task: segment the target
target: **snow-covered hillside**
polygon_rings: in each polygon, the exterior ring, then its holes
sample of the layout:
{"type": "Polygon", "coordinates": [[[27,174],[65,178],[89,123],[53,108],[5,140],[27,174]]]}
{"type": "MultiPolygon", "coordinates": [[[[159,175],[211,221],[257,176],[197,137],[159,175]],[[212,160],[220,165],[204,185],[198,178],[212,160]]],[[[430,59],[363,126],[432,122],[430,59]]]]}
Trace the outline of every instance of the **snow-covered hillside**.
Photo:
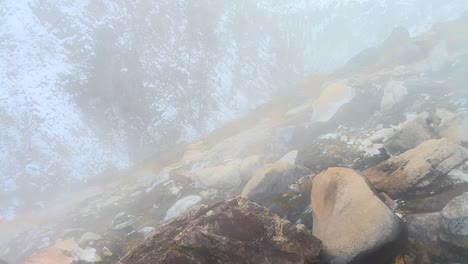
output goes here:
{"type": "Polygon", "coordinates": [[[270,0],[253,1],[163,0],[159,1],[87,0],[4,0],[0,5],[0,218],[14,218],[15,209],[26,204],[40,203],[43,196],[59,188],[66,190],[75,183],[109,170],[122,169],[137,161],[170,148],[177,143],[190,141],[266,102],[275,91],[286,88],[310,73],[332,71],[362,49],[378,44],[397,26],[404,26],[414,35],[429,30],[434,23],[453,19],[468,10],[468,3],[464,0],[441,1],[437,0],[381,0],[377,1],[353,0],[290,1],[270,0]]]}

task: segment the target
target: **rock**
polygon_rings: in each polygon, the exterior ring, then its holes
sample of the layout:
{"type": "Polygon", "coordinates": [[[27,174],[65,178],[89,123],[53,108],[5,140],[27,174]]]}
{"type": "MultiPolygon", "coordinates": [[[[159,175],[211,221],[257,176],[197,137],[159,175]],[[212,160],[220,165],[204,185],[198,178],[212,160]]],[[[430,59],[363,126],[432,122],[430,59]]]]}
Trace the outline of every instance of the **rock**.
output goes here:
{"type": "Polygon", "coordinates": [[[288,116],[288,117],[302,114],[302,113],[310,111],[312,107],[309,103],[305,103],[298,106],[287,111],[286,116],[288,116]]]}
{"type": "Polygon", "coordinates": [[[389,81],[384,89],[384,93],[383,97],[381,101],[381,111],[384,112],[391,110],[396,105],[402,101],[408,93],[407,89],[403,82],[399,81],[395,81],[391,80],[392,81],[389,81]]]}
{"type": "Polygon", "coordinates": [[[102,259],[97,253],[96,249],[95,248],[91,248],[87,247],[89,248],[81,249],[77,250],[75,253],[80,261],[80,263],[84,263],[82,264],[89,263],[95,263],[100,262],[103,260],[102,259]]]}
{"type": "Polygon", "coordinates": [[[165,216],[164,220],[168,220],[177,217],[181,213],[186,210],[198,203],[203,199],[200,196],[196,195],[190,195],[181,199],[174,203],[174,205],[170,207],[165,216]]]}
{"type": "Polygon", "coordinates": [[[57,242],[54,246],[48,247],[41,251],[24,262],[27,264],[59,264],[90,263],[94,263],[102,261],[101,257],[96,253],[96,249],[88,247],[84,249],[78,246],[78,244],[72,239],[57,242]]]}
{"type": "Polygon", "coordinates": [[[101,251],[103,256],[108,257],[114,256],[113,255],[112,251],[107,248],[108,247],[103,247],[101,251]]]}
{"type": "Polygon", "coordinates": [[[406,200],[404,204],[403,209],[408,211],[425,212],[430,212],[441,211],[446,205],[451,200],[465,192],[468,192],[468,184],[461,184],[437,194],[428,196],[426,197],[409,200],[406,200]]]}
{"type": "Polygon", "coordinates": [[[248,181],[254,175],[256,171],[260,169],[262,165],[262,163],[259,157],[255,155],[246,158],[242,160],[239,170],[240,170],[240,175],[242,180],[244,181],[248,181]]]}
{"type": "Polygon", "coordinates": [[[112,231],[113,230],[122,230],[130,227],[137,221],[142,217],[136,217],[132,215],[128,214],[123,213],[125,212],[121,212],[115,216],[111,224],[112,231]]]}
{"type": "Polygon", "coordinates": [[[140,234],[144,237],[144,239],[148,238],[148,236],[152,234],[155,230],[155,228],[153,227],[145,227],[137,231],[140,234]]]}
{"type": "Polygon", "coordinates": [[[243,198],[239,197],[209,206],[202,206],[184,214],[172,221],[159,227],[153,236],[127,254],[119,263],[124,264],[171,263],[288,263],[315,263],[319,257],[321,244],[319,240],[308,233],[300,229],[266,209],[254,203],[243,198]]]}
{"type": "Polygon", "coordinates": [[[78,258],[73,252],[78,246],[74,241],[70,240],[65,240],[55,245],[41,250],[29,258],[23,263],[28,264],[72,264],[77,262],[78,258]],[[66,250],[64,250],[64,245],[68,245],[66,250]]]}
{"type": "Polygon", "coordinates": [[[409,238],[422,243],[432,244],[436,244],[438,240],[438,236],[440,224],[440,212],[432,213],[412,214],[406,216],[406,222],[408,233],[409,238]]]}
{"type": "Polygon", "coordinates": [[[441,213],[441,221],[440,221],[442,229],[440,236],[441,239],[454,245],[468,249],[468,192],[465,193],[457,197],[448,203],[444,208],[441,213]]]}
{"type": "Polygon", "coordinates": [[[101,235],[91,232],[86,232],[86,233],[82,235],[78,242],[79,245],[85,245],[92,241],[97,241],[101,239],[102,237],[101,235]]]}
{"type": "MultiPolygon", "coordinates": [[[[307,167],[312,171],[318,173],[330,167],[350,167],[359,170],[378,164],[384,160],[388,159],[388,155],[383,151],[376,149],[377,152],[370,155],[369,156],[365,148],[350,147],[347,143],[340,140],[332,139],[319,139],[312,145],[299,151],[296,160],[296,164],[307,167]]],[[[372,145],[372,144],[369,140],[369,144],[372,145]]],[[[361,143],[366,144],[366,141],[361,143]]],[[[360,141],[359,139],[356,144],[360,141]]]]}
{"type": "Polygon", "coordinates": [[[462,165],[464,166],[460,166],[452,170],[448,173],[448,176],[455,181],[461,182],[468,183],[468,168],[466,168],[466,165],[462,165]]]}
{"type": "MultiPolygon", "coordinates": [[[[313,234],[322,241],[325,257],[332,263],[360,263],[366,258],[377,256],[377,252],[390,248],[390,245],[398,239],[401,231],[401,225],[399,220],[396,216],[375,194],[368,185],[365,179],[354,170],[345,168],[330,168],[313,178],[311,195],[313,220],[313,234]]],[[[373,263],[382,263],[378,261],[373,263]]]]}
{"type": "Polygon", "coordinates": [[[304,166],[315,172],[319,172],[329,167],[341,166],[345,166],[349,165],[360,156],[358,152],[349,148],[347,144],[341,141],[337,140],[321,140],[321,142],[314,145],[306,148],[299,151],[296,159],[296,164],[299,165],[304,166]]]}
{"type": "Polygon", "coordinates": [[[395,127],[395,132],[391,135],[386,134],[386,138],[383,142],[386,152],[391,155],[395,156],[403,153],[430,139],[435,139],[445,137],[455,142],[459,140],[459,131],[454,127],[458,127],[460,121],[455,114],[445,109],[437,109],[434,114],[421,113],[411,118],[395,127]]]}
{"type": "Polygon", "coordinates": [[[121,196],[112,196],[108,198],[108,199],[101,203],[99,203],[95,206],[99,209],[102,208],[105,208],[111,205],[115,204],[120,201],[123,197],[121,196]]]}
{"type": "Polygon", "coordinates": [[[294,165],[298,154],[298,150],[294,150],[288,153],[280,159],[279,158],[278,162],[284,162],[288,163],[292,165],[294,165]]]}
{"type": "Polygon", "coordinates": [[[352,100],[354,96],[354,92],[352,87],[348,86],[347,81],[341,81],[339,82],[332,83],[325,87],[319,97],[314,101],[312,105],[313,109],[313,113],[311,122],[326,122],[330,120],[340,108],[342,106],[352,100]]]}
{"type": "Polygon", "coordinates": [[[401,124],[397,127],[397,131],[391,136],[386,139],[383,143],[385,149],[389,155],[395,156],[403,153],[434,137],[434,133],[432,129],[429,125],[427,121],[427,115],[421,114],[416,119],[407,121],[401,124]]]}
{"type": "Polygon", "coordinates": [[[305,167],[292,165],[287,162],[276,162],[267,173],[255,175],[246,185],[243,190],[241,196],[267,207],[278,201],[282,196],[282,195],[288,191],[290,185],[293,184],[302,177],[307,175],[311,172],[305,167]]]}
{"type": "Polygon", "coordinates": [[[465,161],[468,157],[468,150],[460,146],[445,139],[434,139],[424,142],[415,148],[404,153],[398,156],[392,157],[376,166],[363,171],[363,175],[367,177],[371,183],[377,190],[385,192],[394,198],[402,197],[410,191],[416,195],[427,194],[442,186],[438,182],[444,180],[446,174],[455,167],[465,161]]]}
{"type": "Polygon", "coordinates": [[[240,186],[242,182],[242,180],[240,172],[241,160],[233,160],[224,165],[213,167],[204,168],[194,172],[197,185],[201,187],[209,188],[224,189],[234,188],[240,186]]]}

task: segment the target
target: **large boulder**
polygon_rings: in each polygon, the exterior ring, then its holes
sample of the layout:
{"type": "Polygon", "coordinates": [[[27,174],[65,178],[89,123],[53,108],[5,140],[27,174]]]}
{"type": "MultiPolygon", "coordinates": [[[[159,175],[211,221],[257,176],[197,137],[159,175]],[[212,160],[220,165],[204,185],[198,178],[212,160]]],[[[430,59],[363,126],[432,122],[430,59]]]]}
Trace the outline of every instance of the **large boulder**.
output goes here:
{"type": "Polygon", "coordinates": [[[289,162],[279,161],[272,165],[267,167],[264,171],[257,174],[247,183],[242,192],[241,196],[258,203],[263,206],[268,207],[277,213],[281,213],[280,204],[281,204],[283,195],[289,190],[291,185],[296,183],[301,178],[310,174],[310,170],[304,167],[290,164],[289,162]]]}
{"type": "Polygon", "coordinates": [[[433,114],[421,113],[417,115],[410,115],[407,121],[401,123],[393,128],[395,130],[391,135],[387,135],[383,143],[384,147],[388,154],[395,156],[403,153],[430,139],[445,137],[453,141],[458,141],[459,139],[458,133],[455,132],[457,127],[460,122],[459,118],[453,113],[445,109],[439,108],[433,114]]]}
{"type": "Polygon", "coordinates": [[[203,206],[188,212],[169,223],[160,226],[150,238],[130,252],[121,260],[120,264],[175,263],[284,263],[315,263],[318,259],[321,249],[321,242],[309,233],[298,228],[267,209],[241,197],[237,197],[211,206],[203,206]]]}
{"type": "Polygon", "coordinates": [[[242,178],[240,172],[241,160],[234,160],[223,165],[212,167],[205,168],[198,170],[194,172],[195,181],[198,187],[207,188],[225,189],[234,188],[242,184],[242,178]]]}
{"type": "Polygon", "coordinates": [[[363,263],[377,255],[388,257],[386,249],[391,248],[392,243],[398,239],[401,231],[401,223],[397,217],[375,194],[371,189],[364,178],[352,169],[342,168],[330,168],[315,177],[312,183],[312,191],[311,195],[313,219],[313,234],[323,242],[323,250],[327,259],[332,263],[363,263]]]}
{"type": "Polygon", "coordinates": [[[344,81],[335,82],[327,85],[323,90],[319,97],[312,102],[313,111],[312,118],[311,122],[326,122],[330,120],[343,105],[351,101],[354,96],[354,91],[352,87],[348,85],[346,80],[342,80],[344,81]]]}
{"type": "Polygon", "coordinates": [[[440,236],[441,239],[454,245],[468,249],[468,191],[449,202],[444,208],[441,213],[441,221],[440,221],[442,229],[440,236]]]}
{"type": "Polygon", "coordinates": [[[468,151],[467,149],[444,138],[428,140],[424,142],[415,148],[408,151],[398,156],[392,157],[376,166],[363,171],[363,175],[367,177],[371,183],[377,190],[385,192],[394,198],[407,195],[410,190],[412,194],[422,195],[430,193],[441,187],[440,182],[444,180],[447,173],[468,158],[468,151]]]}
{"type": "Polygon", "coordinates": [[[247,181],[254,175],[256,171],[262,167],[262,163],[258,156],[251,156],[242,160],[240,159],[236,159],[229,161],[224,164],[216,166],[203,168],[196,170],[188,176],[194,178],[195,182],[197,186],[203,188],[226,189],[238,188],[242,183],[247,181]]]}

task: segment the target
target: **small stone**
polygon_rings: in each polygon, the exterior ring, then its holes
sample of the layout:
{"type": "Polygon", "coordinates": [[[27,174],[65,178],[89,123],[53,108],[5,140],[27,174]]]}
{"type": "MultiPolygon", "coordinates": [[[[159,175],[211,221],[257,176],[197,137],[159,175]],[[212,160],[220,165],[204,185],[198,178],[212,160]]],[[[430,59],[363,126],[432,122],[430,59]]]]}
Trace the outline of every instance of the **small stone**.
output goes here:
{"type": "Polygon", "coordinates": [[[130,197],[134,197],[139,195],[143,192],[141,191],[137,191],[133,193],[130,195],[130,197]]]}
{"type": "Polygon", "coordinates": [[[291,184],[289,188],[296,193],[300,193],[300,189],[299,184],[291,184]]]}
{"type": "Polygon", "coordinates": [[[102,237],[101,235],[91,232],[86,232],[86,233],[82,235],[78,242],[78,244],[83,245],[93,241],[97,241],[101,239],[102,237]]]}
{"type": "Polygon", "coordinates": [[[145,239],[152,234],[153,231],[154,233],[155,228],[153,227],[148,227],[150,226],[146,227],[145,227],[139,230],[138,231],[139,234],[142,234],[145,239]]]}
{"type": "Polygon", "coordinates": [[[180,192],[182,188],[177,186],[173,186],[169,188],[169,191],[172,195],[177,196],[180,192]]]}
{"type": "Polygon", "coordinates": [[[303,224],[298,224],[297,223],[296,228],[303,231],[306,231],[306,226],[303,224]]]}
{"type": "Polygon", "coordinates": [[[206,215],[208,217],[213,215],[215,213],[211,210],[207,212],[206,215]]]}
{"type": "Polygon", "coordinates": [[[102,255],[108,257],[112,256],[113,254],[107,247],[103,247],[102,250],[102,255]]]}
{"type": "Polygon", "coordinates": [[[298,154],[298,150],[294,150],[288,153],[276,162],[286,162],[292,165],[294,165],[298,154]]]}

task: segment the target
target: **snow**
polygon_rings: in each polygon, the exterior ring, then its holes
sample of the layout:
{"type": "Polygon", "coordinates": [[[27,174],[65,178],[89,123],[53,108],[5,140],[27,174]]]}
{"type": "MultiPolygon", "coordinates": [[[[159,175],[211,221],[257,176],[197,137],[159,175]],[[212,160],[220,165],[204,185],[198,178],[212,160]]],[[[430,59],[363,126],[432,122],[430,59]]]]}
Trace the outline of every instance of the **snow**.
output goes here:
{"type": "Polygon", "coordinates": [[[6,208],[0,208],[0,220],[12,221],[13,220],[16,218],[16,215],[14,207],[10,206],[6,208]]]}

